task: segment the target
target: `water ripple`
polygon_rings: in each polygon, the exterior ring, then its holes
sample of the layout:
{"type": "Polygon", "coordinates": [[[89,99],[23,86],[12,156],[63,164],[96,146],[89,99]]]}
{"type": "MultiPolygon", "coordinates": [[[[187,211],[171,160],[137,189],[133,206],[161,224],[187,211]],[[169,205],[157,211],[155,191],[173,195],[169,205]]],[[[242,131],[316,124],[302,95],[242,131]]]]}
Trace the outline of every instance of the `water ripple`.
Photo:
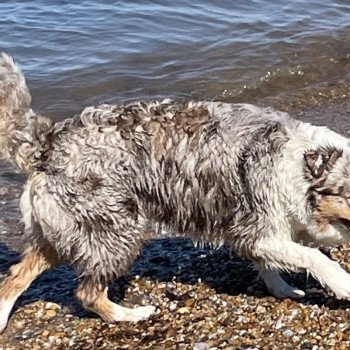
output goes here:
{"type": "Polygon", "coordinates": [[[264,97],[287,92],[298,94],[301,87],[324,85],[329,80],[349,78],[350,36],[350,6],[347,0],[327,2],[319,0],[304,1],[298,0],[239,0],[197,1],[181,0],[165,4],[162,0],[151,1],[145,0],[120,1],[64,0],[57,1],[39,0],[14,1],[4,0],[0,8],[0,48],[13,54],[25,72],[33,92],[35,106],[42,112],[61,117],[72,114],[87,104],[122,99],[192,96],[202,98],[220,98],[226,90],[232,97],[244,91],[249,100],[245,87],[254,92],[254,97],[264,97]],[[302,85],[300,78],[290,73],[299,69],[303,70],[302,85]],[[274,78],[267,81],[263,79],[271,71],[274,78]]]}

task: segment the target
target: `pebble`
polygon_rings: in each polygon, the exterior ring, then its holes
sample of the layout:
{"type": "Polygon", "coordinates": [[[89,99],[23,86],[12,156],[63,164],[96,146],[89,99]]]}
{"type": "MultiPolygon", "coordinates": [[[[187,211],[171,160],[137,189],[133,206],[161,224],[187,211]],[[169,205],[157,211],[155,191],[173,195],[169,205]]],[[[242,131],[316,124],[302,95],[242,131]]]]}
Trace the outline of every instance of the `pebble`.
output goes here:
{"type": "Polygon", "coordinates": [[[266,312],[266,308],[264,306],[260,306],[260,305],[256,308],[256,312],[257,314],[261,313],[265,313],[266,312]]]}
{"type": "Polygon", "coordinates": [[[189,309],[185,307],[182,307],[178,309],[177,312],[177,313],[182,314],[186,314],[190,313],[190,310],[189,309]]]}
{"type": "Polygon", "coordinates": [[[292,330],[288,329],[285,330],[281,333],[286,337],[290,337],[294,335],[294,332],[292,330]]]}
{"type": "Polygon", "coordinates": [[[47,310],[45,313],[45,317],[47,318],[51,318],[55,317],[57,313],[56,312],[55,310],[51,309],[47,310]]]}
{"type": "Polygon", "coordinates": [[[46,338],[50,333],[48,330],[44,330],[42,333],[42,336],[46,338]]]}
{"type": "Polygon", "coordinates": [[[172,302],[169,306],[169,310],[172,311],[176,310],[177,308],[177,303],[176,302],[172,302]]]}
{"type": "Polygon", "coordinates": [[[284,323],[280,321],[277,321],[276,325],[275,323],[275,329],[277,330],[281,329],[284,325],[284,323]]]}
{"type": "Polygon", "coordinates": [[[200,342],[202,343],[196,343],[193,349],[194,350],[209,350],[210,348],[210,346],[206,343],[200,342]]]}

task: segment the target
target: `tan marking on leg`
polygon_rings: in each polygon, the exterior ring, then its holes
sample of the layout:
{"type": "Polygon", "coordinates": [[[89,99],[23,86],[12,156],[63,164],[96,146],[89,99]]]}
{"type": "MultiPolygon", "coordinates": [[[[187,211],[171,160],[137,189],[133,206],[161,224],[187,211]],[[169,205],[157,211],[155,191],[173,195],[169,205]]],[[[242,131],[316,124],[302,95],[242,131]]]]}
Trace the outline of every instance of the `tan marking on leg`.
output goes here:
{"type": "Polygon", "coordinates": [[[154,306],[149,306],[134,308],[134,309],[123,307],[109,300],[107,296],[108,288],[100,284],[96,284],[90,278],[86,278],[79,287],[76,294],[77,298],[87,310],[91,311],[97,314],[105,321],[110,323],[124,321],[133,322],[137,322],[148,318],[155,310],[154,306]]]}
{"type": "Polygon", "coordinates": [[[91,311],[97,314],[104,320],[107,322],[113,322],[113,303],[108,299],[107,294],[108,288],[98,284],[93,285],[93,282],[87,281],[85,279],[79,287],[76,293],[77,298],[87,310],[91,311]]]}
{"type": "Polygon", "coordinates": [[[27,250],[24,254],[21,262],[11,267],[9,276],[4,279],[0,286],[0,333],[6,328],[11,311],[17,299],[29,286],[32,281],[40,274],[47,269],[59,263],[59,260],[57,255],[51,247],[47,247],[39,250],[32,248],[27,250]]]}
{"type": "Polygon", "coordinates": [[[39,275],[47,269],[58,264],[59,260],[57,255],[52,248],[47,247],[42,249],[36,249],[30,248],[26,250],[21,261],[17,264],[12,266],[10,269],[10,274],[3,281],[0,286],[0,300],[3,299],[13,298],[14,296],[22,294],[29,286],[32,281],[39,275]]]}

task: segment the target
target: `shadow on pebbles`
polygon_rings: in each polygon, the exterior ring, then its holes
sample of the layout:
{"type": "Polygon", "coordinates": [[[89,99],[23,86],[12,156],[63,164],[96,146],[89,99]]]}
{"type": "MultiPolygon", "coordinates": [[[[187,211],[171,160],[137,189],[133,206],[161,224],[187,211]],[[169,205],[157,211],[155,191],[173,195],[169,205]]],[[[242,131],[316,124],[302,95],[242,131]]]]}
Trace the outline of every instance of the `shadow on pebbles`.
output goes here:
{"type": "MultiPolygon", "coordinates": [[[[248,263],[228,254],[226,250],[213,251],[194,248],[189,240],[161,239],[150,243],[126,277],[116,282],[110,289],[110,298],[126,306],[151,304],[157,306],[157,313],[148,320],[137,324],[107,324],[85,311],[75,302],[73,294],[77,282],[72,271],[66,267],[53,270],[40,277],[19,301],[6,330],[0,338],[0,349],[195,349],[199,350],[222,349],[348,349],[350,344],[349,333],[349,302],[338,301],[320,287],[316,281],[302,274],[286,276],[289,282],[307,291],[306,297],[297,301],[286,299],[281,301],[271,297],[248,263]]],[[[332,251],[333,257],[340,261],[349,261],[350,248],[344,248],[332,251]]]]}

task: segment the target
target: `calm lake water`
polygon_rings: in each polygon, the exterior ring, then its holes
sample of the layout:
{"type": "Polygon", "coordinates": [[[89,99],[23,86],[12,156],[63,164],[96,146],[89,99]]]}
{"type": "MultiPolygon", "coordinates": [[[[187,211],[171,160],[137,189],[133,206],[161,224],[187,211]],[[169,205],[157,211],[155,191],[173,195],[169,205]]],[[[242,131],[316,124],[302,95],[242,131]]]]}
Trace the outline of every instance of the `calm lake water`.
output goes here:
{"type": "Polygon", "coordinates": [[[88,105],[121,100],[150,99],[166,97],[255,101],[282,95],[300,96],[310,89],[350,82],[350,2],[346,0],[327,1],[319,0],[302,1],[294,0],[224,0],[208,1],[204,0],[152,1],[96,1],[2,0],[0,6],[0,49],[10,53],[20,64],[25,73],[34,98],[34,107],[39,111],[59,119],[69,116],[88,105]]]}

